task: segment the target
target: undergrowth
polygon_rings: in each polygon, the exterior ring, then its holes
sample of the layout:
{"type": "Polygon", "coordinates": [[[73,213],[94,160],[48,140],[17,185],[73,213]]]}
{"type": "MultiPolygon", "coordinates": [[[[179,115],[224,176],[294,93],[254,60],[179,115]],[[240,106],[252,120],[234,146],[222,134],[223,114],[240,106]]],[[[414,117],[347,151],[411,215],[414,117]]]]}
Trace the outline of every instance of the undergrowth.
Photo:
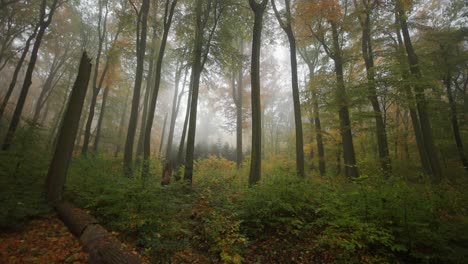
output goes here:
{"type": "MultiPolygon", "coordinates": [[[[249,163],[245,162],[238,171],[234,162],[215,157],[196,161],[193,186],[189,187],[184,181],[173,181],[169,186],[161,186],[161,165],[159,160],[151,160],[151,177],[142,180],[137,169],[134,178],[123,177],[121,160],[91,155],[87,157],[75,157],[70,168],[65,191],[66,198],[93,214],[108,228],[125,240],[136,245],[154,263],[205,263],[210,262],[241,263],[463,263],[468,257],[468,196],[466,179],[453,177],[435,186],[425,181],[419,176],[412,177],[395,175],[386,180],[371,169],[362,171],[368,174],[352,181],[333,176],[321,177],[312,174],[301,180],[294,173],[294,163],[283,157],[275,156],[264,162],[262,182],[252,188],[247,188],[249,163]]],[[[17,137],[18,143],[8,152],[0,152],[0,227],[4,230],[12,230],[32,218],[51,211],[44,199],[44,184],[50,155],[39,142],[40,129],[22,129],[17,137]]],[[[184,168],[179,168],[174,174],[181,176],[184,168]]]]}
{"type": "MultiPolygon", "coordinates": [[[[238,171],[234,163],[220,158],[212,157],[196,162],[194,184],[190,189],[182,180],[165,187],[160,185],[159,170],[150,179],[124,178],[119,171],[120,161],[103,159],[77,159],[74,163],[68,179],[67,194],[75,203],[89,210],[115,231],[132,240],[156,263],[201,261],[234,263],[249,262],[277,262],[376,263],[408,262],[415,263],[461,263],[467,258],[468,228],[465,183],[444,182],[436,186],[426,183],[409,183],[397,175],[388,180],[375,176],[364,176],[350,182],[336,177],[323,178],[313,175],[304,180],[299,180],[288,166],[271,163],[266,168],[262,182],[253,188],[247,188],[247,163],[238,171]]],[[[155,168],[160,170],[160,166],[154,163],[155,168]]]]}

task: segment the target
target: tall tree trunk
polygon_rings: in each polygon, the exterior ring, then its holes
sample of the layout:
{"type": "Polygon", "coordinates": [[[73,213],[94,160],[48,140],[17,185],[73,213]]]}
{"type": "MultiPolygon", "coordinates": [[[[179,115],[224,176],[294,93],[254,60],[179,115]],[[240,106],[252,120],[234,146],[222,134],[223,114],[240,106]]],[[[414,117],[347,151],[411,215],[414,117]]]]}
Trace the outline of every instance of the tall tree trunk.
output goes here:
{"type": "Polygon", "coordinates": [[[337,102],[339,106],[340,132],[342,140],[345,171],[345,175],[350,178],[354,178],[359,176],[358,167],[357,169],[356,162],[355,153],[351,128],[348,105],[348,100],[345,87],[343,71],[343,66],[342,51],[339,44],[339,39],[337,25],[333,22],[331,22],[333,39],[333,58],[335,66],[335,70],[337,85],[337,102]]]}
{"type": "Polygon", "coordinates": [[[299,53],[308,66],[309,72],[309,84],[311,92],[312,98],[312,104],[313,120],[315,131],[316,142],[317,146],[318,158],[319,172],[321,176],[325,176],[326,172],[325,155],[325,151],[323,141],[323,137],[321,124],[319,104],[318,91],[315,85],[313,85],[313,81],[315,74],[315,69],[319,54],[319,49],[316,48],[313,54],[313,58],[309,57],[306,52],[308,51],[304,49],[304,53],[299,50],[299,53]]]}
{"type": "Polygon", "coordinates": [[[151,48],[149,54],[149,67],[144,97],[143,108],[141,118],[140,129],[140,133],[138,139],[136,156],[137,154],[138,160],[142,156],[143,152],[143,145],[145,133],[145,129],[147,120],[148,110],[150,98],[151,98],[154,85],[154,80],[155,68],[154,70],[155,62],[155,56],[158,55],[154,53],[158,50],[154,49],[157,39],[156,34],[157,30],[155,28],[153,32],[151,48]]]}
{"type": "MultiPolygon", "coordinates": [[[[391,164],[386,129],[379,103],[375,83],[375,71],[373,53],[371,31],[371,21],[370,23],[371,10],[370,3],[364,1],[363,11],[364,15],[359,17],[359,19],[362,31],[361,42],[361,48],[362,54],[365,64],[366,70],[368,97],[371,103],[374,113],[376,128],[378,150],[381,167],[385,175],[388,177],[391,172],[391,164]]],[[[358,8],[357,4],[355,8],[358,8]]]]}
{"type": "Polygon", "coordinates": [[[203,1],[199,0],[196,0],[196,8],[195,15],[196,19],[195,28],[195,34],[191,75],[192,73],[190,86],[192,90],[190,109],[190,113],[187,140],[186,163],[184,174],[184,179],[192,185],[194,155],[197,112],[200,77],[209,53],[212,38],[217,26],[221,12],[218,8],[221,2],[218,0],[209,0],[203,9],[203,1]],[[211,13],[213,13],[213,25],[209,32],[209,35],[207,39],[204,38],[204,31],[211,13]],[[205,41],[205,49],[203,47],[205,41]],[[204,54],[202,55],[203,50],[204,50],[204,54]]]}
{"type": "Polygon", "coordinates": [[[254,21],[252,39],[251,78],[251,93],[252,115],[252,127],[251,162],[249,178],[249,186],[253,186],[259,182],[261,178],[261,144],[262,140],[261,133],[261,127],[262,123],[261,116],[260,87],[260,59],[261,39],[261,35],[263,24],[263,17],[268,1],[269,0],[263,0],[259,3],[254,0],[249,0],[250,7],[254,13],[254,21]]]}
{"type": "Polygon", "coordinates": [[[100,141],[101,135],[102,125],[104,117],[106,106],[108,95],[110,90],[109,86],[106,86],[104,90],[102,101],[101,108],[97,125],[96,131],[95,142],[94,140],[93,151],[95,153],[97,153],[98,147],[100,141]]]}
{"type": "MultiPolygon", "coordinates": [[[[184,151],[185,142],[188,125],[189,120],[190,116],[190,111],[191,105],[190,107],[191,102],[192,90],[190,86],[189,88],[189,92],[187,100],[187,104],[185,116],[182,133],[179,145],[178,153],[177,158],[177,164],[180,165],[184,163],[183,157],[184,151]]],[[[189,82],[192,83],[192,81],[189,82]]]]}
{"type": "Polygon", "coordinates": [[[116,148],[114,153],[114,157],[117,158],[118,154],[120,153],[122,144],[121,144],[124,133],[125,126],[127,113],[128,107],[130,103],[129,100],[130,94],[130,90],[127,90],[127,91],[124,102],[124,107],[121,116],[119,124],[118,135],[117,143],[116,148]]]}
{"type": "MultiPolygon", "coordinates": [[[[416,82],[413,84],[415,92],[416,104],[418,112],[422,135],[425,147],[432,171],[431,175],[433,182],[437,183],[441,180],[442,172],[440,162],[433,138],[431,125],[427,107],[427,102],[424,93],[424,88],[420,82],[416,82]]],[[[413,48],[407,24],[406,19],[406,13],[403,7],[401,0],[397,0],[397,7],[399,18],[400,26],[403,35],[403,39],[405,46],[411,74],[419,80],[422,78],[421,72],[419,66],[418,58],[413,48]]]]}
{"type": "MultiPolygon", "coordinates": [[[[409,73],[406,67],[407,63],[405,63],[404,47],[403,40],[401,36],[400,30],[401,29],[397,28],[396,33],[398,44],[398,49],[397,49],[400,68],[402,74],[402,78],[404,82],[404,92],[409,102],[409,112],[413,129],[415,135],[418,151],[420,158],[421,165],[425,174],[432,175],[432,170],[430,162],[423,138],[421,127],[419,119],[415,105],[415,101],[411,86],[409,84],[409,73]]],[[[396,12],[396,23],[399,24],[399,17],[396,12]]]]}
{"type": "Polygon", "coordinates": [[[191,81],[190,85],[191,91],[191,96],[190,113],[188,127],[187,146],[185,162],[184,180],[188,181],[191,185],[193,176],[193,170],[194,150],[196,126],[198,101],[199,85],[202,68],[202,55],[203,37],[202,8],[202,0],[196,0],[196,24],[192,66],[191,71],[191,81]]]}
{"type": "Polygon", "coordinates": [[[26,57],[30,47],[31,42],[35,37],[39,27],[39,24],[37,24],[33,32],[29,37],[26,42],[23,51],[19,60],[16,65],[9,87],[0,107],[0,119],[2,118],[7,105],[13,91],[16,85],[17,80],[18,76],[26,57]]]}
{"type": "Polygon", "coordinates": [[[452,127],[452,129],[457,148],[460,160],[464,168],[466,173],[468,173],[468,163],[464,150],[463,142],[461,138],[457,115],[456,103],[453,97],[451,85],[452,80],[450,72],[448,72],[444,81],[446,86],[447,94],[449,102],[450,108],[450,116],[452,127]]]}
{"type": "MultiPolygon", "coordinates": [[[[177,0],[173,0],[169,7],[170,0],[166,0],[165,5],[164,30],[160,48],[156,64],[155,83],[151,98],[149,107],[148,118],[146,122],[145,130],[145,134],[143,144],[143,156],[144,160],[142,170],[142,176],[144,177],[149,176],[149,160],[151,152],[150,145],[151,147],[151,133],[153,122],[156,106],[157,99],[161,80],[162,64],[165,52],[166,45],[169,32],[171,25],[175,7],[177,3],[177,0]]],[[[161,147],[162,145],[162,139],[161,141],[161,147]]]]}
{"type": "Polygon", "coordinates": [[[88,151],[91,134],[91,130],[94,117],[97,100],[99,94],[102,87],[102,83],[108,67],[107,62],[101,75],[101,79],[98,84],[99,71],[101,54],[107,33],[107,30],[108,2],[105,0],[105,13],[103,19],[103,0],[98,0],[99,5],[98,24],[98,48],[96,56],[93,79],[92,90],[93,90],[91,103],[90,108],[87,119],[83,145],[82,148],[82,154],[86,155],[88,151]]]}
{"type": "Polygon", "coordinates": [[[166,113],[165,116],[162,129],[161,134],[159,149],[158,153],[158,157],[161,157],[162,150],[164,143],[166,127],[167,121],[168,113],[166,113]]]}
{"type": "Polygon", "coordinates": [[[177,117],[178,98],[179,94],[178,93],[182,70],[182,63],[181,61],[179,66],[178,64],[178,69],[176,69],[175,80],[175,86],[172,104],[171,117],[169,129],[168,140],[166,148],[166,153],[165,155],[168,162],[171,168],[173,167],[172,156],[172,148],[174,132],[175,124],[177,117]]]}
{"type": "Polygon", "coordinates": [[[290,0],[284,0],[285,4],[286,14],[286,21],[283,21],[276,7],[275,0],[271,0],[273,7],[277,19],[280,25],[285,32],[288,38],[289,44],[291,68],[292,87],[293,99],[294,111],[295,125],[296,147],[296,168],[298,176],[305,177],[304,162],[303,138],[302,121],[301,111],[300,107],[299,90],[297,68],[297,58],[296,41],[291,24],[290,17],[291,17],[290,4],[290,0]]]}
{"type": "Polygon", "coordinates": [[[75,139],[84,102],[91,71],[91,61],[87,56],[85,51],[82,56],[76,81],[71,93],[68,105],[64,118],[64,122],[58,137],[58,143],[53,156],[49,169],[46,182],[47,190],[47,197],[50,204],[54,205],[61,201],[68,168],[72,155],[75,139]]]}
{"type": "Polygon", "coordinates": [[[150,0],[143,0],[141,8],[138,13],[137,30],[137,64],[135,82],[130,116],[125,146],[124,157],[124,174],[128,177],[133,177],[133,149],[138,117],[138,110],[139,106],[143,72],[144,68],[144,62],[146,46],[147,26],[148,16],[150,4],[150,0]],[[141,25],[141,31],[139,30],[141,25]]]}
{"type": "MultiPolygon", "coordinates": [[[[237,90],[236,117],[236,162],[238,170],[241,167],[243,159],[242,142],[243,114],[243,71],[242,64],[238,70],[237,90]]],[[[243,42],[241,38],[240,49],[241,53],[243,53],[243,42]]]]}

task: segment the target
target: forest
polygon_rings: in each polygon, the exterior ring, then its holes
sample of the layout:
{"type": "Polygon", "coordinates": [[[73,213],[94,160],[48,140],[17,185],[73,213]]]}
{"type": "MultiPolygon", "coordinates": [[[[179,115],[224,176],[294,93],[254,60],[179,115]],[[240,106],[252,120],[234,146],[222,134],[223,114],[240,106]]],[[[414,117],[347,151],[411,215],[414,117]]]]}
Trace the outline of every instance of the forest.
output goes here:
{"type": "Polygon", "coordinates": [[[468,6],[465,0],[0,0],[0,263],[467,263],[468,253],[468,6]]]}

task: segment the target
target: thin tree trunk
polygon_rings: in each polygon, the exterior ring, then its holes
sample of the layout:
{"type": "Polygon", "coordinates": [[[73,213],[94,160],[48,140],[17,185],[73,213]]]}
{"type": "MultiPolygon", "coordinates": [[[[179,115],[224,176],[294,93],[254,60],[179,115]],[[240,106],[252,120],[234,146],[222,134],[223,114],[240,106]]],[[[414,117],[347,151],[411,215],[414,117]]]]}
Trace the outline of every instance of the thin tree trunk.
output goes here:
{"type": "Polygon", "coordinates": [[[118,154],[120,153],[122,144],[121,145],[123,134],[124,134],[124,130],[128,107],[130,103],[129,101],[130,91],[128,89],[125,97],[124,106],[121,117],[119,125],[118,134],[118,138],[116,148],[113,156],[117,158],[118,154]]]}
{"type": "Polygon", "coordinates": [[[134,89],[131,110],[125,146],[124,157],[124,174],[128,177],[133,177],[133,150],[137,124],[139,103],[140,103],[140,97],[144,64],[146,45],[147,27],[148,15],[150,4],[150,0],[143,0],[141,8],[138,13],[137,30],[137,65],[134,89]],[[139,28],[141,24],[141,33],[139,28]]]}
{"type": "Polygon", "coordinates": [[[9,87],[0,107],[0,119],[2,118],[7,105],[13,91],[16,85],[17,80],[18,76],[26,57],[30,47],[31,42],[35,37],[39,27],[39,23],[35,28],[33,34],[30,35],[25,44],[25,46],[22,53],[20,58],[16,65],[9,87]]]}
{"type": "Polygon", "coordinates": [[[101,134],[102,126],[103,121],[105,112],[108,95],[110,90],[109,86],[106,86],[104,90],[101,108],[97,125],[96,131],[95,142],[94,140],[93,151],[95,153],[97,153],[99,143],[100,143],[101,134]]]}
{"type": "Polygon", "coordinates": [[[172,148],[174,132],[175,124],[177,118],[178,98],[179,94],[178,93],[179,85],[181,77],[182,69],[182,62],[180,62],[179,69],[176,69],[175,80],[175,88],[173,98],[171,116],[170,124],[169,129],[168,140],[166,150],[166,160],[168,160],[171,168],[173,167],[172,156],[172,148]]]}
{"type": "Polygon", "coordinates": [[[463,166],[466,173],[468,173],[468,163],[464,150],[463,142],[461,138],[458,121],[457,117],[457,113],[456,104],[453,97],[451,85],[452,79],[450,73],[447,73],[447,76],[445,80],[446,87],[450,108],[450,116],[452,127],[452,129],[459,156],[461,162],[463,166]]]}
{"type": "MultiPolygon", "coordinates": [[[[240,169],[243,159],[242,142],[243,110],[243,75],[242,64],[238,70],[237,90],[236,119],[236,160],[237,168],[240,169]]],[[[243,54],[243,42],[241,38],[240,49],[243,54]]]]}
{"type": "Polygon", "coordinates": [[[162,129],[161,134],[159,149],[158,154],[158,158],[162,157],[161,156],[162,150],[164,143],[166,127],[168,114],[166,112],[165,116],[162,129]]]}
{"type": "Polygon", "coordinates": [[[40,24],[38,33],[32,50],[30,59],[26,73],[24,81],[12,119],[2,146],[2,150],[8,150],[10,147],[12,142],[18,125],[20,121],[20,119],[29,90],[32,83],[32,76],[35,66],[37,59],[38,52],[44,35],[47,28],[50,24],[52,20],[53,15],[57,7],[58,0],[54,0],[53,4],[47,9],[47,0],[42,0],[39,24],[40,24]],[[46,9],[50,10],[49,13],[46,17],[46,9]]]}
{"type": "Polygon", "coordinates": [[[304,162],[303,138],[302,123],[302,119],[300,106],[299,91],[297,68],[297,58],[296,41],[291,24],[290,17],[291,17],[290,4],[290,0],[284,0],[285,4],[286,15],[286,21],[283,21],[276,7],[275,0],[271,0],[273,7],[277,19],[280,25],[285,32],[288,38],[289,44],[291,68],[292,88],[293,97],[294,113],[295,126],[296,146],[296,170],[299,177],[305,177],[304,162]]]}
{"type": "MultiPolygon", "coordinates": [[[[189,92],[187,100],[187,105],[186,110],[184,123],[181,137],[178,151],[177,160],[177,164],[180,165],[184,163],[183,157],[184,151],[185,142],[188,125],[189,120],[190,116],[190,111],[191,105],[190,107],[191,102],[192,90],[190,86],[189,88],[189,92]]],[[[190,83],[192,83],[191,80],[190,83]]]]}
{"type": "MultiPolygon", "coordinates": [[[[387,178],[391,172],[391,163],[388,145],[386,130],[376,91],[375,82],[375,71],[373,55],[372,43],[370,15],[371,10],[370,3],[364,2],[363,10],[364,16],[359,18],[362,31],[361,42],[361,48],[362,54],[365,64],[366,70],[368,97],[373,108],[376,127],[377,141],[379,157],[382,169],[387,178]]],[[[355,1],[356,8],[359,7],[355,1]]]]}
{"type": "MultiPolygon", "coordinates": [[[[169,7],[170,0],[166,0],[165,5],[164,30],[160,48],[156,64],[155,83],[151,98],[149,107],[148,118],[146,122],[145,130],[145,134],[143,144],[143,158],[144,158],[142,170],[142,176],[144,177],[149,176],[149,160],[151,152],[151,133],[157,100],[161,80],[162,64],[165,53],[165,50],[168,36],[171,25],[175,7],[177,3],[177,0],[173,0],[169,7]]],[[[162,147],[162,140],[161,145],[162,147]]]]}
{"type": "Polygon", "coordinates": [[[335,66],[335,70],[337,85],[337,100],[339,107],[340,130],[342,141],[344,157],[345,175],[350,178],[354,178],[359,176],[358,168],[357,168],[352,134],[351,129],[351,123],[349,115],[348,102],[344,81],[342,53],[339,43],[339,39],[337,26],[332,22],[331,22],[333,38],[333,58],[335,66]]]}
{"type": "MultiPolygon", "coordinates": [[[[420,125],[421,125],[422,139],[423,140],[432,171],[432,179],[435,183],[439,182],[442,176],[442,172],[437,150],[434,142],[430,120],[427,108],[427,102],[424,93],[424,88],[421,83],[416,82],[414,85],[417,110],[418,110],[420,125]]],[[[400,29],[401,27],[402,32],[411,74],[415,76],[418,80],[422,78],[419,66],[418,58],[413,48],[407,24],[405,17],[406,13],[400,0],[397,0],[397,8],[399,15],[400,29]]]]}
{"type": "Polygon", "coordinates": [[[254,13],[254,18],[252,48],[251,71],[251,93],[252,115],[252,127],[251,162],[249,178],[249,186],[253,186],[259,182],[261,178],[261,144],[262,140],[261,133],[262,122],[261,118],[260,85],[260,59],[261,39],[261,35],[263,24],[263,17],[268,1],[269,0],[262,0],[260,4],[253,0],[249,0],[250,7],[254,13]]]}
{"type": "Polygon", "coordinates": [[[92,89],[93,90],[91,103],[90,108],[87,119],[83,145],[82,148],[82,155],[86,155],[88,151],[91,134],[91,130],[94,117],[97,100],[99,94],[102,87],[102,83],[108,67],[107,62],[101,76],[101,80],[98,85],[98,80],[101,54],[107,33],[106,27],[107,29],[108,2],[105,0],[105,9],[106,9],[103,20],[102,14],[103,10],[103,0],[98,0],[99,7],[98,24],[98,47],[95,64],[94,71],[92,89]],[[100,29],[102,25],[102,30],[100,29]]]}

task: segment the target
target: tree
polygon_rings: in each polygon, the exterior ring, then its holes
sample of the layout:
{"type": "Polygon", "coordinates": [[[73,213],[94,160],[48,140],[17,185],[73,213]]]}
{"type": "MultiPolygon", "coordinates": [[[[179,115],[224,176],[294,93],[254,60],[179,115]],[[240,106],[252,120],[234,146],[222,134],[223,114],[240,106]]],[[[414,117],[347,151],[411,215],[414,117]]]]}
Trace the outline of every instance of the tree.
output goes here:
{"type": "Polygon", "coordinates": [[[35,27],[32,34],[27,39],[19,60],[18,61],[14,70],[10,84],[4,98],[3,97],[2,103],[0,106],[0,119],[2,118],[7,105],[16,85],[19,73],[25,60],[31,44],[31,42],[35,37],[39,28],[39,22],[35,27]]]}
{"type": "Polygon", "coordinates": [[[289,43],[290,56],[291,66],[292,86],[294,109],[295,124],[296,142],[296,168],[298,176],[305,177],[304,166],[303,134],[302,127],[302,120],[299,96],[299,90],[297,69],[296,38],[295,38],[291,23],[291,19],[290,0],[284,0],[285,4],[285,11],[284,18],[282,18],[275,4],[275,0],[271,0],[275,15],[281,27],[287,35],[289,43]]]}
{"type": "Polygon", "coordinates": [[[147,26],[148,16],[150,4],[150,0],[143,0],[140,10],[139,11],[132,1],[133,0],[129,0],[137,15],[136,46],[137,65],[133,95],[129,122],[125,145],[124,158],[124,174],[128,177],[133,177],[133,149],[136,130],[138,115],[138,111],[140,100],[140,96],[143,76],[145,52],[146,48],[147,26]]]}
{"type": "Polygon", "coordinates": [[[408,62],[410,67],[410,71],[417,81],[412,83],[415,93],[416,104],[421,128],[422,140],[424,143],[424,149],[426,152],[429,159],[431,170],[431,177],[434,182],[439,182],[442,174],[439,157],[435,145],[432,133],[432,130],[427,108],[427,102],[424,93],[424,85],[422,82],[422,76],[420,68],[418,56],[417,56],[413,47],[406,19],[406,13],[404,3],[400,0],[396,0],[396,11],[398,16],[399,22],[403,37],[404,45],[406,50],[408,62]]]}
{"type": "Polygon", "coordinates": [[[71,158],[80,118],[83,106],[91,71],[91,61],[85,52],[84,52],[80,62],[78,74],[70,96],[67,109],[65,113],[63,124],[59,134],[57,143],[47,176],[46,184],[47,188],[47,197],[50,204],[55,205],[62,200],[62,195],[68,168],[71,158]]]}
{"type": "MultiPolygon", "coordinates": [[[[160,86],[161,79],[162,65],[163,60],[169,32],[171,26],[175,8],[178,0],[166,0],[165,5],[164,17],[163,26],[164,30],[159,51],[158,56],[156,63],[156,68],[154,88],[152,93],[150,102],[148,115],[145,127],[145,135],[143,143],[143,154],[144,159],[142,173],[142,177],[147,177],[149,174],[150,143],[151,137],[151,133],[154,116],[158,94],[160,86]]],[[[162,144],[162,138],[161,141],[162,144]]]]}
{"type": "Polygon", "coordinates": [[[309,74],[309,81],[308,85],[311,93],[312,101],[312,117],[315,129],[316,141],[317,146],[318,158],[319,172],[321,176],[325,176],[326,171],[325,156],[325,150],[323,142],[322,128],[320,116],[319,101],[317,87],[317,85],[313,83],[315,75],[315,70],[317,66],[320,49],[320,44],[316,43],[312,49],[309,49],[306,47],[299,49],[299,53],[308,66],[309,74]]]}
{"type": "Polygon", "coordinates": [[[184,180],[188,181],[191,185],[193,174],[193,168],[195,141],[195,137],[197,116],[197,110],[199,90],[200,80],[201,74],[210,51],[211,41],[216,30],[223,10],[222,2],[219,0],[195,0],[195,33],[193,51],[193,57],[191,71],[191,83],[190,81],[191,96],[190,113],[187,138],[187,146],[184,176],[184,180]],[[205,31],[207,31],[207,36],[204,35],[205,31]],[[211,17],[211,26],[209,23],[211,17]]]}
{"type": "Polygon", "coordinates": [[[92,96],[85,128],[84,139],[82,149],[82,154],[87,155],[91,134],[91,128],[96,108],[97,98],[102,87],[102,84],[107,71],[107,63],[101,74],[101,76],[98,84],[100,62],[103,48],[107,34],[107,22],[109,10],[108,5],[108,0],[98,0],[98,20],[97,24],[98,42],[98,49],[96,54],[94,71],[92,85],[92,96]]]}
{"type": "Polygon", "coordinates": [[[14,113],[12,118],[5,138],[2,146],[2,150],[8,150],[10,147],[14,137],[14,135],[18,126],[23,109],[30,87],[32,83],[32,77],[42,39],[48,26],[49,26],[52,20],[54,14],[59,4],[59,0],[54,0],[50,6],[47,5],[47,0],[42,0],[39,17],[39,28],[32,51],[28,66],[21,91],[16,106],[14,113]],[[47,15],[45,11],[49,11],[47,15]]]}
{"type": "Polygon", "coordinates": [[[371,103],[373,109],[376,126],[378,148],[381,167],[384,172],[387,176],[391,171],[391,164],[386,130],[377,94],[375,82],[375,70],[373,48],[372,43],[371,16],[377,2],[370,0],[361,0],[361,4],[357,4],[357,0],[354,0],[354,5],[358,12],[358,20],[362,30],[361,43],[361,51],[365,63],[367,82],[368,97],[371,103]]]}
{"type": "Polygon", "coordinates": [[[359,173],[356,163],[356,158],[351,127],[351,123],[349,111],[349,100],[347,96],[346,87],[344,79],[344,62],[341,36],[343,33],[344,15],[340,4],[337,0],[308,3],[302,6],[301,16],[308,28],[310,33],[321,43],[324,50],[334,63],[334,69],[336,81],[336,102],[338,109],[340,124],[340,130],[342,141],[344,162],[345,166],[345,175],[350,178],[358,177],[359,173]],[[315,15],[320,15],[314,19],[312,23],[306,22],[315,15]]]}
{"type": "Polygon", "coordinates": [[[249,178],[249,186],[252,186],[258,183],[261,177],[261,116],[260,93],[260,59],[261,35],[263,24],[263,17],[268,1],[269,0],[263,0],[259,3],[254,0],[249,0],[249,4],[254,14],[254,23],[252,37],[251,81],[251,93],[252,115],[252,139],[251,162],[249,178]]]}

